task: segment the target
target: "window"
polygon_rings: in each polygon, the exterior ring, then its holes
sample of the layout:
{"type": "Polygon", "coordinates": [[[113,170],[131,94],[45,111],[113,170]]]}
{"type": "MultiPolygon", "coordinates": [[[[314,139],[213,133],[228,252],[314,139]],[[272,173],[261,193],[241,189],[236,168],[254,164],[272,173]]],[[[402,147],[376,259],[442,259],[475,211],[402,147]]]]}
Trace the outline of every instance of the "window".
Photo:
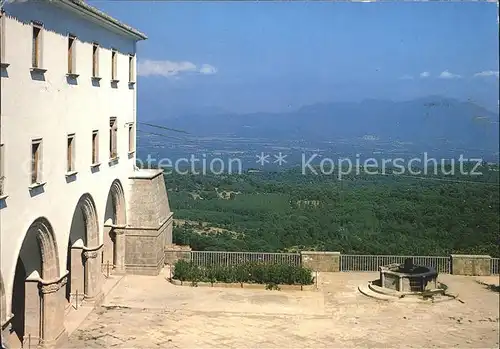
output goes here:
{"type": "Polygon", "coordinates": [[[4,145],[2,144],[0,144],[0,197],[4,195],[5,195],[4,187],[5,183],[4,163],[4,145]]]}
{"type": "Polygon", "coordinates": [[[93,46],[92,66],[92,77],[98,77],[99,75],[99,45],[96,43],[94,43],[93,46]]]}
{"type": "Polygon", "coordinates": [[[70,134],[67,138],[67,172],[74,172],[75,168],[74,164],[75,156],[75,151],[74,146],[75,140],[75,136],[74,134],[70,134]]]}
{"type": "Polygon", "coordinates": [[[112,70],[112,77],[111,77],[113,81],[117,81],[117,52],[114,50],[112,50],[112,70]]]}
{"type": "Polygon", "coordinates": [[[41,68],[41,51],[42,49],[41,44],[42,28],[41,24],[35,23],[33,23],[32,42],[32,67],[35,68],[41,68]]]}
{"type": "Polygon", "coordinates": [[[6,63],[5,56],[5,17],[1,11],[0,9],[0,63],[6,63]]]}
{"type": "Polygon", "coordinates": [[[117,122],[116,117],[111,117],[113,118],[110,118],[110,141],[109,145],[110,149],[110,159],[115,159],[117,156],[117,122]]]}
{"type": "Polygon", "coordinates": [[[75,50],[76,42],[76,37],[71,35],[68,38],[68,74],[76,74],[76,48],[75,50]]]}
{"type": "Polygon", "coordinates": [[[132,123],[131,122],[128,126],[128,135],[129,149],[129,153],[134,152],[135,150],[135,144],[134,129],[134,124],[132,123]]]}
{"type": "Polygon", "coordinates": [[[43,140],[40,139],[32,141],[31,152],[32,165],[31,172],[31,184],[37,184],[41,182],[41,151],[42,141],[43,140]]]}
{"type": "Polygon", "coordinates": [[[96,130],[95,129],[92,133],[92,164],[98,164],[99,160],[98,153],[98,131],[96,130]]]}
{"type": "Polygon", "coordinates": [[[134,63],[134,57],[135,56],[131,55],[129,57],[129,83],[134,83],[135,81],[134,63]]]}

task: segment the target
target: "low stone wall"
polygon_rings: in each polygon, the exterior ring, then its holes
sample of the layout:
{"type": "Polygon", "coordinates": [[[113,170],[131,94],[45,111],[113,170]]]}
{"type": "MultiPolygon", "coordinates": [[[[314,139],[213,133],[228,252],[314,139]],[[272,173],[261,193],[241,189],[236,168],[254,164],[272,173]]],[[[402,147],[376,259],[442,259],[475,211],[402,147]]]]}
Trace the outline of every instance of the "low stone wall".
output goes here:
{"type": "Polygon", "coordinates": [[[164,251],[165,257],[165,265],[173,265],[179,260],[185,260],[190,261],[191,259],[191,247],[187,245],[179,245],[171,244],[166,246],[165,247],[164,251]]]}
{"type": "Polygon", "coordinates": [[[487,255],[458,255],[454,254],[450,256],[451,260],[451,274],[456,275],[485,276],[491,275],[491,257],[487,255]]]}
{"type": "MultiPolygon", "coordinates": [[[[445,261],[451,265],[451,274],[458,275],[466,275],[483,276],[492,275],[491,264],[492,257],[485,255],[459,255],[453,254],[449,258],[439,257],[441,262],[445,261]]],[[[302,266],[310,269],[316,272],[341,272],[342,256],[340,252],[306,251],[300,251],[300,262],[302,266]]],[[[165,261],[165,265],[172,265],[179,260],[184,260],[191,261],[191,248],[188,246],[182,246],[171,244],[167,244],[164,249],[165,261]]],[[[369,268],[361,267],[349,270],[353,272],[360,272],[364,271],[371,272],[375,272],[374,267],[378,269],[384,263],[380,256],[372,255],[346,255],[350,257],[360,258],[363,263],[360,263],[361,266],[368,264],[369,268]]],[[[432,262],[428,264],[424,263],[421,265],[435,267],[432,262]]],[[[393,256],[399,259],[407,256],[393,256]]],[[[431,259],[436,257],[418,257],[421,258],[427,258],[431,259]]],[[[392,256],[381,256],[385,259],[392,256]]],[[[206,253],[211,254],[208,250],[206,253]]],[[[245,255],[245,252],[240,253],[245,255]]],[[[450,271],[450,268],[445,269],[450,271]]]]}
{"type": "Polygon", "coordinates": [[[301,260],[302,266],[310,269],[314,271],[323,272],[340,272],[340,252],[330,252],[308,251],[301,251],[301,260]]]}

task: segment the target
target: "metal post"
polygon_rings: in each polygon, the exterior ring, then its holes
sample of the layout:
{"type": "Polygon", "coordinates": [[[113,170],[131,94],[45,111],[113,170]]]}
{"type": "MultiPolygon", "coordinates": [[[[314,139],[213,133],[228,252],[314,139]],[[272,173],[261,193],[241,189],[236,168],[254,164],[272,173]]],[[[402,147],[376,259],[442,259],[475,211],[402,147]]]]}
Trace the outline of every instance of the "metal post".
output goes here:
{"type": "Polygon", "coordinates": [[[109,263],[109,259],[107,262],[107,278],[109,278],[110,272],[109,263]]]}
{"type": "Polygon", "coordinates": [[[78,310],[78,288],[76,291],[76,310],[78,310]]]}
{"type": "Polygon", "coordinates": [[[28,348],[31,349],[31,332],[28,337],[28,348]]]}

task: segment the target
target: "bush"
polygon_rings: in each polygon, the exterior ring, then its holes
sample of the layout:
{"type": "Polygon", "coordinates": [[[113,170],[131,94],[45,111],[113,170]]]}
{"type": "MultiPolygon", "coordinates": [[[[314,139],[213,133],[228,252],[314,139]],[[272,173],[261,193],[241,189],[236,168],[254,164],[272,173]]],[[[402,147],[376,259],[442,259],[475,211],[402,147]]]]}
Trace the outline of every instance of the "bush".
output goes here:
{"type": "Polygon", "coordinates": [[[271,264],[254,262],[250,262],[234,265],[214,265],[200,266],[180,259],[175,265],[173,279],[181,281],[190,281],[194,284],[198,282],[208,282],[213,283],[217,282],[228,283],[232,283],[236,282],[243,283],[251,283],[271,285],[277,285],[281,284],[292,285],[309,285],[313,284],[313,279],[311,270],[303,267],[284,264],[271,264]]]}

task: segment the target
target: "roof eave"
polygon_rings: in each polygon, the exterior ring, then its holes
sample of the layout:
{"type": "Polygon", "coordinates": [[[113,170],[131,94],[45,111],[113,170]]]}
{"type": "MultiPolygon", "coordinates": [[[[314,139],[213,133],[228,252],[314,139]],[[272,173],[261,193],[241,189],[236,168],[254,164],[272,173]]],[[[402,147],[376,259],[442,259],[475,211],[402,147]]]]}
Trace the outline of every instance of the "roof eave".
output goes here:
{"type": "Polygon", "coordinates": [[[83,1],[79,0],[60,0],[60,2],[82,13],[87,16],[91,17],[100,21],[104,24],[120,31],[125,34],[132,37],[138,41],[148,39],[148,37],[143,33],[120,22],[114,18],[108,15],[94,7],[87,4],[83,1]]]}

